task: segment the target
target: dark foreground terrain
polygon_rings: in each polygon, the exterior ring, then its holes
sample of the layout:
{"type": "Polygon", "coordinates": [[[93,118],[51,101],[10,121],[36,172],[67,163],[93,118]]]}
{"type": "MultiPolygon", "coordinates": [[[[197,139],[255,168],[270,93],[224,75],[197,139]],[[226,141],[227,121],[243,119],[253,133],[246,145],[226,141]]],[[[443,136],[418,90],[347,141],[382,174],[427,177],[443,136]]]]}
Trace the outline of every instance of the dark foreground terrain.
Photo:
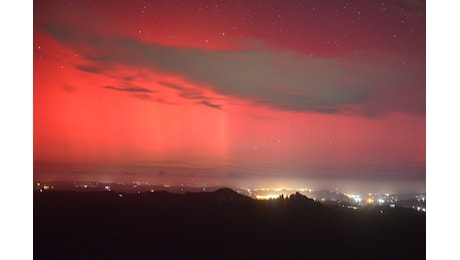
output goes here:
{"type": "Polygon", "coordinates": [[[223,189],[209,193],[174,194],[163,192],[133,194],[110,192],[34,192],[34,259],[220,259],[425,259],[426,215],[409,209],[371,207],[358,210],[324,206],[299,194],[294,195],[289,198],[265,201],[256,201],[227,189],[223,189]]]}

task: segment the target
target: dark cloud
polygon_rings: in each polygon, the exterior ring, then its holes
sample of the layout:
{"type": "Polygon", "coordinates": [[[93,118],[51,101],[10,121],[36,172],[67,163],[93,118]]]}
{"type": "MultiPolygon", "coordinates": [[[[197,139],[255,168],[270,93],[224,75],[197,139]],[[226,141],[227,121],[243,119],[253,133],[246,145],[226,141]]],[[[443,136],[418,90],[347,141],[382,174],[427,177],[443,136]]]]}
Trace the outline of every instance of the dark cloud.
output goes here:
{"type": "Polygon", "coordinates": [[[250,114],[249,115],[249,116],[255,119],[262,120],[272,121],[277,120],[273,117],[269,117],[260,115],[250,114]]]}
{"type": "Polygon", "coordinates": [[[187,99],[208,99],[208,97],[204,95],[203,94],[201,91],[193,89],[186,89],[188,90],[184,90],[178,95],[181,97],[187,99]]]}
{"type": "Polygon", "coordinates": [[[82,65],[75,65],[75,68],[81,71],[92,73],[100,74],[104,72],[103,70],[98,67],[82,65]]]}
{"type": "Polygon", "coordinates": [[[165,82],[157,82],[161,85],[172,89],[178,90],[180,92],[179,96],[186,99],[196,99],[200,100],[205,99],[209,99],[209,97],[205,96],[202,91],[195,89],[187,88],[173,83],[165,82]]]}
{"type": "Polygon", "coordinates": [[[242,175],[234,172],[230,172],[230,174],[229,172],[227,176],[228,178],[237,179],[242,178],[242,175]]]}
{"type": "Polygon", "coordinates": [[[166,87],[173,89],[179,90],[182,91],[188,89],[186,88],[181,86],[173,83],[167,82],[158,82],[158,84],[159,84],[166,87]]]}
{"type": "Polygon", "coordinates": [[[122,78],[124,79],[123,80],[127,81],[131,81],[136,78],[133,76],[126,76],[122,78]]]}
{"type": "Polygon", "coordinates": [[[426,181],[426,167],[424,163],[416,162],[400,162],[389,165],[389,164],[374,163],[364,164],[338,165],[334,166],[330,165],[326,166],[322,165],[310,165],[310,171],[306,176],[316,178],[337,178],[338,176],[344,178],[366,180],[364,179],[375,180],[409,180],[426,181]]]}
{"type": "MultiPolygon", "coordinates": [[[[198,85],[205,84],[218,94],[252,100],[256,104],[292,111],[310,111],[329,114],[338,113],[352,113],[368,116],[373,116],[399,111],[420,114],[425,114],[425,84],[424,80],[425,70],[423,62],[407,61],[410,65],[401,66],[401,55],[381,52],[359,52],[346,57],[312,57],[285,50],[274,50],[266,48],[251,50],[207,50],[192,48],[166,46],[154,43],[147,43],[134,38],[106,37],[78,32],[71,29],[47,25],[44,30],[65,44],[83,44],[92,50],[82,54],[88,61],[103,67],[112,64],[121,64],[151,69],[160,72],[180,75],[190,82],[198,85]]],[[[168,83],[163,85],[181,91],[180,97],[192,99],[209,100],[198,90],[186,90],[179,86],[168,83]]],[[[126,88],[108,87],[115,90],[136,92],[140,91],[149,92],[142,88],[126,88]]]]}
{"type": "Polygon", "coordinates": [[[255,166],[246,168],[237,168],[232,166],[228,168],[229,170],[227,177],[232,178],[266,178],[271,177],[275,178],[282,173],[283,178],[302,178],[325,179],[334,179],[338,178],[347,179],[356,179],[374,181],[391,180],[426,181],[426,168],[425,163],[417,162],[400,162],[389,165],[382,163],[356,164],[331,164],[325,165],[310,163],[303,165],[294,165],[279,167],[267,164],[260,166],[255,166]],[[308,173],[304,171],[308,168],[308,173]]]}
{"type": "Polygon", "coordinates": [[[210,98],[204,95],[202,91],[195,89],[186,88],[182,86],[173,83],[167,82],[158,82],[160,85],[173,89],[180,91],[180,92],[179,96],[183,98],[188,99],[201,100],[199,103],[215,109],[222,109],[222,105],[210,102],[210,98]]]}
{"type": "Polygon", "coordinates": [[[161,98],[155,97],[151,95],[144,93],[137,93],[139,94],[134,94],[130,96],[132,97],[143,100],[148,101],[152,101],[158,103],[173,105],[178,105],[176,104],[168,101],[161,98]]]}
{"type": "Polygon", "coordinates": [[[133,97],[144,100],[152,100],[153,102],[152,96],[144,93],[139,93],[141,94],[137,94],[133,95],[133,97]]]}
{"type": "Polygon", "coordinates": [[[218,104],[211,103],[208,101],[206,100],[204,100],[199,103],[202,104],[212,108],[218,109],[222,109],[222,105],[218,104]]]}
{"type": "Polygon", "coordinates": [[[103,86],[103,88],[115,90],[119,91],[134,92],[141,92],[152,93],[155,92],[151,90],[146,88],[138,87],[129,86],[127,87],[121,87],[107,86],[103,86]]]}

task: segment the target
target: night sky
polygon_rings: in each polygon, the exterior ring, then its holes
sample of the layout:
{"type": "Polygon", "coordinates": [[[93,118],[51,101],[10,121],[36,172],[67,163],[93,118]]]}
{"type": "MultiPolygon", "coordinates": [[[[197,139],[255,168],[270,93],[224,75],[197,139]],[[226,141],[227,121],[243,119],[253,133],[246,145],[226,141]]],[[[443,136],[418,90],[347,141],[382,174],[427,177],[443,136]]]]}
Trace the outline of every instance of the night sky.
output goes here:
{"type": "Polygon", "coordinates": [[[309,186],[315,188],[327,185],[344,189],[378,189],[388,191],[424,191],[426,164],[426,81],[426,26],[425,1],[127,1],[56,1],[34,0],[33,37],[33,156],[34,180],[58,180],[115,182],[120,181],[146,181],[165,184],[244,186],[249,187],[309,186]]]}

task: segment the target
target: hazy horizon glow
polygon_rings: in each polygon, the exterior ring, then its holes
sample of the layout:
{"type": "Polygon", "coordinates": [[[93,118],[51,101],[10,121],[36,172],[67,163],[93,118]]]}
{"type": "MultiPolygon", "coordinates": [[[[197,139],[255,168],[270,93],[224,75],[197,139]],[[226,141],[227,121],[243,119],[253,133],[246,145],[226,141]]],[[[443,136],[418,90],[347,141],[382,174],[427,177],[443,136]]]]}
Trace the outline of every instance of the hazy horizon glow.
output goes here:
{"type": "Polygon", "coordinates": [[[152,181],[196,185],[278,186],[282,185],[319,186],[332,185],[346,189],[371,187],[387,189],[424,191],[426,170],[425,63],[425,1],[327,1],[152,1],[115,2],[111,1],[84,1],[56,2],[34,1],[34,82],[33,127],[34,180],[152,181]]]}

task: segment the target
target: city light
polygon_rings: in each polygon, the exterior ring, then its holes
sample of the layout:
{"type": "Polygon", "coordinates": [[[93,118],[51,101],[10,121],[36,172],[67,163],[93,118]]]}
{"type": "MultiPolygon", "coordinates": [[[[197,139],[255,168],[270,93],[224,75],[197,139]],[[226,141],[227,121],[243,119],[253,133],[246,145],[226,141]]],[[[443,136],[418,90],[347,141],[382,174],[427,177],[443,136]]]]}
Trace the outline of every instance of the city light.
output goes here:
{"type": "Polygon", "coordinates": [[[361,195],[349,194],[345,194],[347,197],[351,199],[356,203],[360,204],[362,201],[361,197],[359,196],[361,195]]]}
{"type": "MultiPolygon", "coordinates": [[[[329,205],[335,205],[346,208],[356,210],[367,206],[374,205],[382,206],[390,208],[411,208],[416,211],[421,212],[426,212],[425,206],[426,196],[424,193],[404,194],[396,194],[369,192],[363,193],[354,192],[350,193],[343,193],[333,189],[325,190],[315,190],[308,188],[301,188],[303,187],[293,188],[280,185],[279,186],[258,188],[254,187],[249,188],[245,187],[239,187],[234,189],[234,191],[253,199],[262,200],[288,199],[294,194],[299,193],[311,200],[329,205]],[[415,202],[409,204],[409,200],[415,200],[415,202]]],[[[213,192],[217,188],[204,186],[199,187],[188,186],[181,183],[176,186],[167,184],[149,184],[144,187],[144,182],[120,183],[111,183],[83,182],[75,182],[71,183],[71,190],[87,190],[95,188],[109,192],[115,191],[120,198],[125,194],[133,193],[140,194],[143,192],[167,191],[175,193],[184,193],[192,191],[209,192],[213,192]]],[[[55,190],[62,190],[63,187],[51,182],[40,182],[36,181],[33,186],[37,192],[45,192],[55,190]]]]}
{"type": "Polygon", "coordinates": [[[275,199],[279,198],[281,194],[270,194],[266,195],[256,195],[256,199],[261,200],[268,200],[275,199]]]}

